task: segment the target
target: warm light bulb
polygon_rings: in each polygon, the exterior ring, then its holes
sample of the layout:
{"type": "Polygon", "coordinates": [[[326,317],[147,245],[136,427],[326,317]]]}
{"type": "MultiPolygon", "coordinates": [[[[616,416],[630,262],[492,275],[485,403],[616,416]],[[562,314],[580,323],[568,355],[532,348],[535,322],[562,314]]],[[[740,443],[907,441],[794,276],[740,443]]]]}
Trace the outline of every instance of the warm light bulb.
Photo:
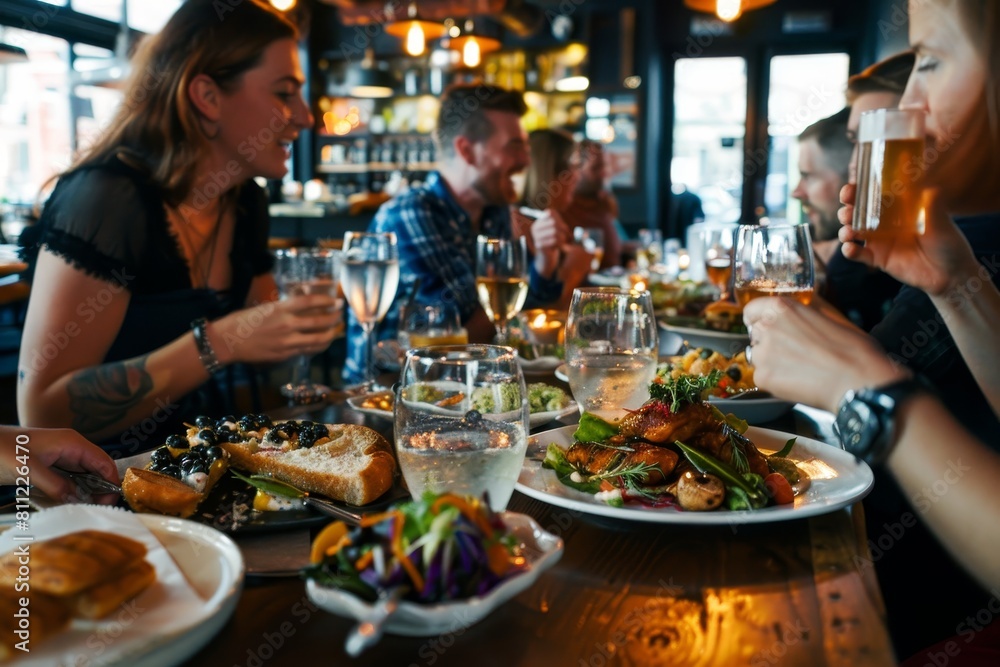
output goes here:
{"type": "Polygon", "coordinates": [[[405,48],[406,52],[412,56],[419,56],[424,53],[426,46],[425,34],[419,22],[413,20],[407,33],[405,48]]]}
{"type": "Polygon", "coordinates": [[[716,5],[716,12],[718,17],[722,20],[728,22],[736,20],[742,14],[742,0],[717,0],[716,5]]]}
{"type": "Polygon", "coordinates": [[[270,0],[273,7],[280,11],[287,11],[294,7],[296,3],[296,0],[270,0]]]}
{"type": "Polygon", "coordinates": [[[480,46],[475,37],[470,37],[463,48],[463,62],[466,67],[477,67],[481,61],[481,51],[480,46]]]}

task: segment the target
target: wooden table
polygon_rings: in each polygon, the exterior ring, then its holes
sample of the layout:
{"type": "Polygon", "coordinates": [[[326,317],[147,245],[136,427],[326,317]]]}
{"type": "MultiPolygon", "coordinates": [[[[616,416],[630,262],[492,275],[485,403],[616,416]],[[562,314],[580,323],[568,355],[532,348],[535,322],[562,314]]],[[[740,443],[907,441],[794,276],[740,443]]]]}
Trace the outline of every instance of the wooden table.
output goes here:
{"type": "MultiPolygon", "coordinates": [[[[355,661],[345,655],[342,644],[354,622],[316,609],[306,597],[303,582],[295,579],[249,580],[233,619],[189,665],[460,665],[533,665],[558,666],[651,665],[850,666],[895,664],[884,618],[882,600],[865,545],[861,506],[810,519],[744,527],[684,527],[601,519],[548,505],[515,492],[508,509],[529,515],[565,541],[564,557],[533,586],[472,627],[447,635],[425,638],[387,637],[355,661]]],[[[341,405],[338,397],[334,404],[308,414],[326,421],[364,423],[391,436],[389,421],[367,418],[341,405]]],[[[797,411],[772,426],[815,437],[818,424],[797,411]]]]}

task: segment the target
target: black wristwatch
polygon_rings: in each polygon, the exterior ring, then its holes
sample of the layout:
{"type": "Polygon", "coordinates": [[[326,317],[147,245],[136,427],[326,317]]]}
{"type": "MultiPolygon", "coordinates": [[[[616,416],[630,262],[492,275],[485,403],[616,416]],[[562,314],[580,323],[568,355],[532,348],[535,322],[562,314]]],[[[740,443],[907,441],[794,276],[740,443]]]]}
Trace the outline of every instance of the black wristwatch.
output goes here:
{"type": "Polygon", "coordinates": [[[908,378],[881,387],[847,391],[840,403],[836,418],[836,429],[844,449],[870,465],[876,465],[887,457],[895,442],[895,413],[902,402],[914,395],[928,389],[916,379],[908,378]]]}

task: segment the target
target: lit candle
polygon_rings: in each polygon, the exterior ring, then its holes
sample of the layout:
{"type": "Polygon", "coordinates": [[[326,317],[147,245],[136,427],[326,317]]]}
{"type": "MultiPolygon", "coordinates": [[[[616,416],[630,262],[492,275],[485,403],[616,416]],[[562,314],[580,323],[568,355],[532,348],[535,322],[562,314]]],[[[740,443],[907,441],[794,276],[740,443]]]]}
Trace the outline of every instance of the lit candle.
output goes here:
{"type": "Polygon", "coordinates": [[[560,319],[554,317],[555,313],[551,313],[547,311],[542,310],[528,312],[527,327],[530,333],[531,343],[537,345],[557,345],[560,341],[564,326],[564,322],[560,319]]]}

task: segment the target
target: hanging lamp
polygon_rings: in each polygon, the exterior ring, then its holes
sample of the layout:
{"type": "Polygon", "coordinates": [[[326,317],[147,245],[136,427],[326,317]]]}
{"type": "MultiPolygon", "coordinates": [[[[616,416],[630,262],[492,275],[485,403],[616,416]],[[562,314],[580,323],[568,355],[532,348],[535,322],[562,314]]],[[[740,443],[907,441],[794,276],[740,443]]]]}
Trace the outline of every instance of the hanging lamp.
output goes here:
{"type": "Polygon", "coordinates": [[[478,67],[481,63],[483,54],[499,50],[502,45],[500,41],[494,38],[475,34],[475,27],[472,19],[468,19],[465,24],[465,28],[460,36],[452,38],[449,42],[449,48],[457,51],[462,54],[462,63],[469,68],[478,67]]]}
{"type": "Polygon", "coordinates": [[[734,21],[747,11],[761,8],[775,3],[778,0],[683,0],[686,6],[694,10],[709,13],[713,13],[722,20],[728,22],[734,21]]]}
{"type": "Polygon", "coordinates": [[[426,41],[439,39],[445,35],[446,29],[442,24],[420,19],[418,14],[416,2],[411,2],[408,7],[406,20],[393,22],[386,25],[385,30],[387,34],[404,40],[404,49],[410,55],[415,57],[423,54],[426,50],[426,41]]]}

